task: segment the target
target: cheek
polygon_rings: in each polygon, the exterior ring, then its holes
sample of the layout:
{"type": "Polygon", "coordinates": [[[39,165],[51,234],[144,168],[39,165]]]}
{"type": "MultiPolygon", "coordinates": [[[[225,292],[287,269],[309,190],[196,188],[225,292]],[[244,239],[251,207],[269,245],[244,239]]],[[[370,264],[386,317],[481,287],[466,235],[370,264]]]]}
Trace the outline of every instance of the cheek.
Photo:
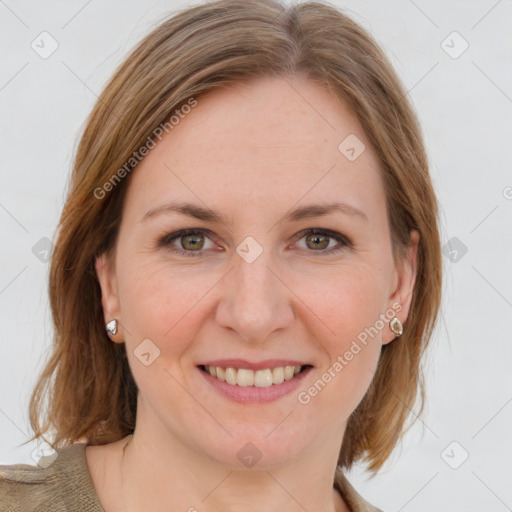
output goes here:
{"type": "Polygon", "coordinates": [[[163,353],[179,354],[185,350],[200,326],[198,319],[202,309],[200,304],[205,294],[218,280],[218,276],[207,273],[195,272],[190,266],[176,267],[155,258],[141,258],[139,262],[134,259],[124,265],[120,281],[121,310],[129,332],[127,342],[133,348],[145,338],[153,340],[163,353]]]}
{"type": "Polygon", "coordinates": [[[125,336],[126,347],[129,352],[130,365],[136,382],[145,398],[158,410],[158,403],[181,404],[183,391],[178,382],[186,381],[186,374],[183,370],[184,356],[195,337],[201,321],[198,317],[200,310],[199,302],[204,293],[205,280],[201,280],[189,269],[178,270],[161,261],[155,261],[149,257],[138,262],[134,259],[124,265],[121,277],[123,285],[120,289],[122,315],[129,332],[125,336]],[[142,354],[150,352],[145,362],[142,354]]]}
{"type": "Polygon", "coordinates": [[[365,263],[331,270],[323,276],[319,275],[314,278],[302,278],[302,284],[299,293],[301,297],[305,297],[305,302],[310,309],[317,314],[318,322],[323,324],[322,332],[328,333],[327,342],[330,348],[329,353],[338,350],[344,350],[347,342],[355,338],[366,329],[374,325],[384,311],[387,303],[387,292],[385,275],[370,263],[365,263]]]}
{"type": "Polygon", "coordinates": [[[364,395],[372,379],[380,355],[382,343],[382,332],[386,325],[381,316],[385,312],[386,298],[385,281],[380,273],[371,265],[361,265],[336,274],[332,274],[326,285],[316,289],[308,303],[313,311],[318,311],[323,325],[321,330],[324,334],[319,341],[323,350],[327,356],[320,372],[319,378],[306,393],[310,396],[318,396],[321,402],[333,407],[338,411],[343,407],[347,415],[355,408],[364,395]]]}

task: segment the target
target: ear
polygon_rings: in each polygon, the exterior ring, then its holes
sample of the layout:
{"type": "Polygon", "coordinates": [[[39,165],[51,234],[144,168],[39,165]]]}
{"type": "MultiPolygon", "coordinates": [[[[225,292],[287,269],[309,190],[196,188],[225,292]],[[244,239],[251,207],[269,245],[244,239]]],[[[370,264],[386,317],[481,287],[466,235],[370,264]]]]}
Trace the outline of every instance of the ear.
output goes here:
{"type": "MultiPolygon", "coordinates": [[[[395,311],[394,315],[404,324],[408,318],[417,272],[417,255],[420,237],[419,231],[412,229],[410,235],[410,239],[405,253],[395,267],[393,291],[389,298],[388,311],[395,311]]],[[[394,340],[397,336],[389,327],[390,318],[387,322],[385,329],[382,336],[382,343],[386,344],[394,340]]]]}
{"type": "Polygon", "coordinates": [[[96,257],[95,266],[96,272],[101,289],[102,299],[102,304],[105,324],[116,318],[118,324],[118,329],[115,335],[107,334],[112,341],[119,343],[124,342],[124,336],[122,330],[120,304],[118,293],[117,281],[112,262],[105,252],[96,257]]]}

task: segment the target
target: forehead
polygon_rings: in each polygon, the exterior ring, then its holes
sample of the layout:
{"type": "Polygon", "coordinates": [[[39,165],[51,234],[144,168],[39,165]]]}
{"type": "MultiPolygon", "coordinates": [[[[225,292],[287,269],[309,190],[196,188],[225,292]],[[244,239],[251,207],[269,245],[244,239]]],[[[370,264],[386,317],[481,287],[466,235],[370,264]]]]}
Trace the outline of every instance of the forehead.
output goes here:
{"type": "Polygon", "coordinates": [[[295,205],[342,201],[362,210],[370,217],[381,218],[385,202],[378,161],[357,119],[344,102],[333,95],[326,86],[305,79],[261,78],[233,84],[198,97],[196,106],[187,114],[182,114],[179,121],[148,154],[133,172],[127,198],[127,214],[141,217],[147,210],[173,200],[185,200],[209,207],[236,218],[254,214],[249,205],[259,208],[260,215],[281,215],[295,205]],[[354,161],[351,148],[358,152],[365,148],[354,161]]]}

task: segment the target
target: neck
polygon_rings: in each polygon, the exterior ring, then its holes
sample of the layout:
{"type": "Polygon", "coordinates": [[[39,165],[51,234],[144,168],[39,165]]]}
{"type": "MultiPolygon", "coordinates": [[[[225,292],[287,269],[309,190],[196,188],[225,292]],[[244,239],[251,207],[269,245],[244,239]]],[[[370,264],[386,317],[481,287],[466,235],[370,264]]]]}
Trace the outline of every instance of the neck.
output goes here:
{"type": "Polygon", "coordinates": [[[169,436],[169,430],[165,431],[165,441],[144,433],[144,424],[138,424],[133,436],[128,436],[121,445],[120,466],[120,492],[125,512],[168,511],[171,503],[173,510],[192,512],[227,512],[243,510],[248,512],[292,510],[314,512],[350,512],[348,507],[333,486],[334,477],[340,441],[333,443],[325,442],[321,450],[289,463],[261,469],[234,468],[200,454],[169,436]]]}

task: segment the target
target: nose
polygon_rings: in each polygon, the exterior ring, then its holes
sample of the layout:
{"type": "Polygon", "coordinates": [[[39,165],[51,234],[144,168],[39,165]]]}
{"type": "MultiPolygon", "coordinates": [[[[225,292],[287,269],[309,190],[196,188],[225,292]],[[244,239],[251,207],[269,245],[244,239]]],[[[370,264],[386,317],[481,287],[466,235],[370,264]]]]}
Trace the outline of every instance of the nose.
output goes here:
{"type": "Polygon", "coordinates": [[[235,331],[240,338],[252,342],[265,342],[274,331],[284,330],[291,325],[294,319],[293,302],[293,293],[286,285],[286,280],[270,253],[264,250],[257,259],[249,263],[236,253],[233,256],[232,267],[223,280],[222,296],[216,311],[216,321],[219,326],[235,331]]]}

